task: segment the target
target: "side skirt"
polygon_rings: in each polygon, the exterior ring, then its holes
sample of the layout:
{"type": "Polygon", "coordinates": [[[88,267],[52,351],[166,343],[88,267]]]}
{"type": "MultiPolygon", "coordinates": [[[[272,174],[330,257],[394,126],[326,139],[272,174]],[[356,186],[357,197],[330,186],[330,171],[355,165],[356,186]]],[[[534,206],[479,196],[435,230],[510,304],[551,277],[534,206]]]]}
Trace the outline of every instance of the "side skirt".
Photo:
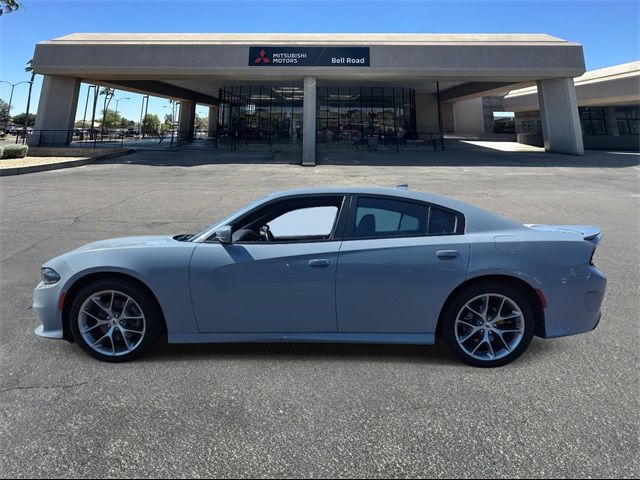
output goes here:
{"type": "Polygon", "coordinates": [[[197,334],[168,334],[168,342],[176,344],[193,343],[352,343],[385,344],[404,344],[433,345],[435,341],[435,334],[383,333],[199,333],[197,334]]]}

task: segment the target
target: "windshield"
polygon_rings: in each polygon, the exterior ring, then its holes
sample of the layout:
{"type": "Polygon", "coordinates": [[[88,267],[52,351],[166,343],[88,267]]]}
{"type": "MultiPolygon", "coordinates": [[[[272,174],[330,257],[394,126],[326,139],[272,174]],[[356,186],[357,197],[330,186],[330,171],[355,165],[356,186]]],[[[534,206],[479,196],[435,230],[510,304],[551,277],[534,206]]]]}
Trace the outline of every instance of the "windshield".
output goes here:
{"type": "Polygon", "coordinates": [[[195,242],[200,241],[205,239],[209,237],[215,229],[226,224],[229,220],[249,210],[255,206],[263,201],[268,196],[263,196],[259,198],[238,209],[200,232],[192,236],[188,241],[195,242]]]}

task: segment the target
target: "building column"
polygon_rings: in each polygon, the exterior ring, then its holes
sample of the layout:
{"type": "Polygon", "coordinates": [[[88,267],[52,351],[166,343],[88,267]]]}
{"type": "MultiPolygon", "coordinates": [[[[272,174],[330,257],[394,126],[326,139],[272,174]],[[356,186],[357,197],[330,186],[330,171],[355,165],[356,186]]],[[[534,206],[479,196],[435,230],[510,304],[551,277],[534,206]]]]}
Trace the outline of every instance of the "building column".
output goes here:
{"type": "Polygon", "coordinates": [[[543,138],[545,150],[549,152],[565,153],[576,155],[584,155],[584,150],[581,127],[578,111],[575,87],[572,77],[537,81],[537,85],[543,138]]]}
{"type": "Polygon", "coordinates": [[[208,137],[212,138],[216,136],[217,132],[217,128],[218,108],[217,106],[209,106],[208,129],[208,137]]]}
{"type": "Polygon", "coordinates": [[[45,75],[43,81],[37,113],[36,122],[33,135],[27,136],[27,142],[29,146],[65,146],[70,143],[74,127],[79,91],[81,82],[79,78],[51,75],[45,75]]]}
{"type": "Polygon", "coordinates": [[[303,153],[302,166],[316,166],[316,78],[312,77],[304,77],[304,84],[303,117],[303,153]]]}
{"type": "Polygon", "coordinates": [[[192,143],[195,132],[195,125],[196,103],[192,101],[184,100],[180,100],[180,107],[178,129],[178,139],[192,143]]]}

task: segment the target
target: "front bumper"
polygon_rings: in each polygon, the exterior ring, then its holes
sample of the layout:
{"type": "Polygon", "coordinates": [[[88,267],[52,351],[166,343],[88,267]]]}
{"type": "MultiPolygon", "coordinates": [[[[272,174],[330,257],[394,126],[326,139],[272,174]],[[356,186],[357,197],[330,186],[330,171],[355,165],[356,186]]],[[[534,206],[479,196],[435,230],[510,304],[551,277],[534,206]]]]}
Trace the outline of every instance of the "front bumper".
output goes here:
{"type": "Polygon", "coordinates": [[[605,294],[607,281],[603,274],[596,268],[590,265],[582,265],[575,268],[546,274],[537,278],[547,301],[547,307],[545,311],[545,338],[551,338],[574,335],[591,331],[597,327],[601,319],[601,308],[605,294]]]}
{"type": "Polygon", "coordinates": [[[46,285],[41,281],[34,290],[33,295],[33,309],[42,324],[34,331],[38,336],[55,339],[64,339],[62,320],[62,313],[58,307],[60,298],[62,291],[62,281],[52,285],[46,285]]]}

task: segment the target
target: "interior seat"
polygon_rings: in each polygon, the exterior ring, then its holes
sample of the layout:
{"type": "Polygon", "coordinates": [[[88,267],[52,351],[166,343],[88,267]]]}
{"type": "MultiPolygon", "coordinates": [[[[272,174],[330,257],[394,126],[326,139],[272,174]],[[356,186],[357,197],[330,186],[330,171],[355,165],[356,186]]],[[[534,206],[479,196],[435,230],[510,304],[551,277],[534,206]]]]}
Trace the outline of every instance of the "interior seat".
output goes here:
{"type": "Polygon", "coordinates": [[[376,235],[376,220],[374,214],[367,214],[362,217],[357,226],[355,232],[355,237],[372,237],[376,235]]]}

